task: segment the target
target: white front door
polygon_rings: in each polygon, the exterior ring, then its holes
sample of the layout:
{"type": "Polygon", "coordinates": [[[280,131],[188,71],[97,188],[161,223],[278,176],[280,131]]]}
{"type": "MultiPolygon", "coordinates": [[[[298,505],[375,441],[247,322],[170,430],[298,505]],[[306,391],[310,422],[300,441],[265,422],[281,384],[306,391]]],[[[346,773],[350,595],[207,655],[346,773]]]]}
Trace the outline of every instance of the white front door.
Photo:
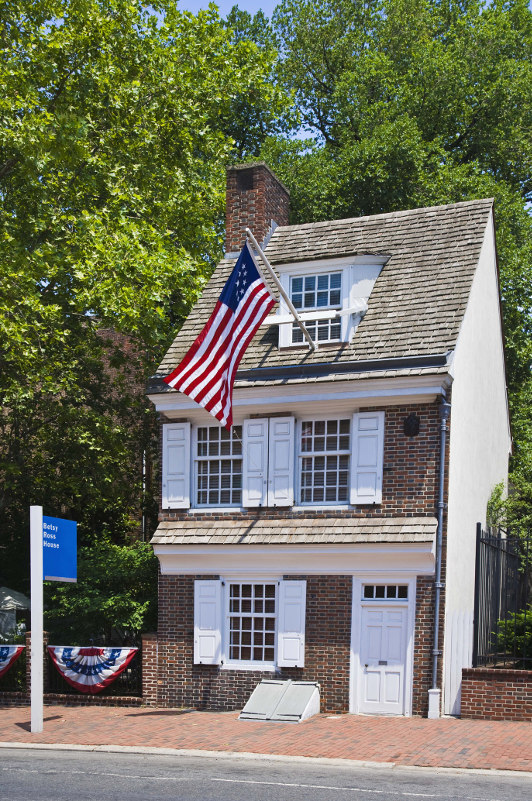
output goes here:
{"type": "Polygon", "coordinates": [[[360,674],[358,683],[359,691],[358,712],[372,714],[393,714],[400,715],[405,713],[405,669],[407,648],[408,606],[363,604],[361,612],[360,648],[359,654],[360,674]]]}

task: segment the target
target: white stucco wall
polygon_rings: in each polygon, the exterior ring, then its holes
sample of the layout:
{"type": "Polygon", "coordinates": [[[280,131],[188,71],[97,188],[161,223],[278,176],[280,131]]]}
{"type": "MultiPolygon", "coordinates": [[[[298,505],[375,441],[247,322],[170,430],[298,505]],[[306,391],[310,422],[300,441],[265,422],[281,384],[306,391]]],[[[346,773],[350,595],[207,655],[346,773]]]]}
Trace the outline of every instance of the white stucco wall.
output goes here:
{"type": "Polygon", "coordinates": [[[511,446],[505,382],[503,350],[495,253],[493,215],[490,215],[476,272],[454,355],[450,444],[448,525],[446,595],[446,629],[444,659],[445,691],[445,712],[458,713],[461,667],[469,665],[471,657],[475,560],[475,533],[477,521],[485,524],[487,502],[496,483],[507,480],[508,457],[511,446]]]}

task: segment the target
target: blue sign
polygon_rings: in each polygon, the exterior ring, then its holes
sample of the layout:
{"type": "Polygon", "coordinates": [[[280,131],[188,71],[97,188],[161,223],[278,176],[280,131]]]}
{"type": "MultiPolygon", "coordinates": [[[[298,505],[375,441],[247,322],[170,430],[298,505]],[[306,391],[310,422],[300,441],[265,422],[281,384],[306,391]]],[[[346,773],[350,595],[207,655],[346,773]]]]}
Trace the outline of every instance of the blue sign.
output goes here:
{"type": "Polygon", "coordinates": [[[77,582],[77,525],[75,521],[43,516],[43,579],[48,580],[77,582]]]}

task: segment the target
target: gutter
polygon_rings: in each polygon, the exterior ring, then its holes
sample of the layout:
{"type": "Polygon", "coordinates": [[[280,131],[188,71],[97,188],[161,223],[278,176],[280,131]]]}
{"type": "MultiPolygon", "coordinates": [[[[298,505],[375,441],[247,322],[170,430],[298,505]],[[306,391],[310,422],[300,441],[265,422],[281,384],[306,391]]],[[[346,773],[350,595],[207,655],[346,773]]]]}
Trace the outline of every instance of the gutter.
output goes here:
{"type": "Polygon", "coordinates": [[[442,567],[443,517],[445,505],[444,500],[445,465],[447,425],[451,409],[450,402],[443,401],[440,408],[440,456],[438,486],[438,501],[436,547],[435,588],[434,621],[434,636],[432,654],[433,659],[432,666],[432,685],[429,691],[429,705],[428,718],[439,718],[441,713],[441,690],[438,686],[438,659],[442,652],[439,648],[439,622],[441,598],[441,591],[444,587],[441,578],[442,567]]]}
{"type": "MultiPolygon", "coordinates": [[[[436,354],[342,362],[333,361],[282,366],[262,367],[237,372],[235,382],[283,379],[287,380],[299,378],[362,372],[401,369],[412,369],[428,367],[442,367],[448,363],[449,353],[441,354],[436,354]]],[[[161,374],[150,377],[147,388],[147,394],[175,391],[164,382],[161,374]]]]}

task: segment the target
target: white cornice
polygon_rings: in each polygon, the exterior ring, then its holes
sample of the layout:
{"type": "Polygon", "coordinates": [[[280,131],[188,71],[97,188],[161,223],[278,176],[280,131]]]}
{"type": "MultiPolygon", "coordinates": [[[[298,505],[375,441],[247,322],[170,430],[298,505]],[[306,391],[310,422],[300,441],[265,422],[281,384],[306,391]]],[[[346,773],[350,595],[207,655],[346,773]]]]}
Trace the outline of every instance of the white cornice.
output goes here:
{"type": "Polygon", "coordinates": [[[342,575],[368,572],[430,575],[434,574],[434,556],[432,543],[367,543],[361,544],[306,546],[230,546],[226,545],[212,546],[154,545],[154,551],[159,559],[162,575],[201,575],[226,573],[248,575],[270,575],[274,573],[310,575],[342,575]]]}
{"type": "MultiPolygon", "coordinates": [[[[407,401],[414,403],[429,403],[445,393],[450,382],[447,374],[425,375],[333,381],[315,381],[280,385],[241,387],[235,388],[233,398],[233,415],[235,420],[242,419],[251,413],[258,413],[269,410],[282,411],[310,414],[322,412],[324,403],[329,408],[333,403],[335,412],[353,411],[368,406],[390,406],[407,401]]],[[[185,416],[195,422],[210,419],[210,415],[184,394],[177,392],[167,392],[148,395],[157,411],[171,419],[185,416]]]]}

